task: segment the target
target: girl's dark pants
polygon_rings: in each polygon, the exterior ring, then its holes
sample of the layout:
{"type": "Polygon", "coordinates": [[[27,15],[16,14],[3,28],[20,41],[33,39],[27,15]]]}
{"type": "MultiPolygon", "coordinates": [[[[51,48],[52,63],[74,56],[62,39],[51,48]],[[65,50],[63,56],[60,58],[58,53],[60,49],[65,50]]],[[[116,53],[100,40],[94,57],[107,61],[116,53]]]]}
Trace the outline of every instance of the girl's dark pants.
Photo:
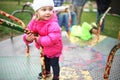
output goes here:
{"type": "Polygon", "coordinates": [[[49,72],[50,72],[50,66],[52,66],[53,72],[53,77],[59,77],[60,68],[59,65],[59,57],[48,58],[47,56],[43,56],[45,57],[45,63],[46,69],[46,73],[49,72]]]}

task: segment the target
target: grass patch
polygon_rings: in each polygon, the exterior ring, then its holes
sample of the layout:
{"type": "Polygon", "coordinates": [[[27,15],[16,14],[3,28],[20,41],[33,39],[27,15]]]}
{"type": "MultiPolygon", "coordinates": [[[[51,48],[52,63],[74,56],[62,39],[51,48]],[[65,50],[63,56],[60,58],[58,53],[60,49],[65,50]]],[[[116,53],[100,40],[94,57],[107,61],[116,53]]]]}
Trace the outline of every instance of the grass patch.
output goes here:
{"type": "MultiPolygon", "coordinates": [[[[109,37],[117,38],[118,36],[118,31],[120,31],[120,26],[119,22],[120,18],[119,16],[113,16],[109,14],[110,15],[106,15],[105,23],[104,30],[105,31],[101,32],[102,35],[111,36],[109,37]]],[[[81,17],[82,22],[81,20],[82,24],[84,22],[93,23],[91,22],[96,22],[96,13],[94,12],[83,12],[82,19],[81,17]]]]}
{"type": "MultiPolygon", "coordinates": [[[[120,31],[120,25],[119,23],[120,17],[109,15],[107,15],[106,18],[104,31],[100,34],[108,36],[115,38],[117,38],[118,34],[118,31],[120,31]]],[[[10,14],[14,13],[12,12],[16,10],[21,10],[24,3],[28,1],[26,0],[22,0],[20,3],[20,5],[18,5],[18,0],[1,0],[0,3],[0,10],[2,10],[10,14]]],[[[82,23],[85,22],[91,23],[96,21],[96,13],[94,12],[83,12],[81,20],[82,23]]],[[[25,13],[19,13],[14,15],[19,18],[27,25],[31,18],[31,16],[29,14],[25,13]]],[[[0,38],[2,38],[2,37],[10,34],[10,29],[7,28],[0,25],[0,38]]],[[[17,34],[21,34],[20,32],[16,31],[14,31],[15,36],[17,34]]],[[[9,19],[1,15],[0,14],[0,18],[3,18],[9,20],[9,19]]],[[[26,9],[28,9],[32,11],[33,11],[32,9],[28,8],[26,9]]]]}
{"type": "MultiPolygon", "coordinates": [[[[0,2],[0,10],[2,10],[10,14],[11,14],[15,11],[17,10],[21,10],[23,6],[24,2],[21,2],[21,4],[19,6],[17,1],[4,1],[4,0],[0,2]]],[[[31,15],[27,13],[17,13],[13,15],[20,19],[27,25],[31,18],[31,15]]],[[[7,28],[4,26],[0,25],[0,38],[4,38],[2,37],[10,35],[11,31],[11,29],[7,28]]],[[[23,33],[13,30],[13,32],[14,34],[12,35],[18,35],[23,33]]],[[[11,21],[10,19],[4,16],[0,15],[0,19],[1,18],[11,21]]],[[[32,13],[33,10],[29,8],[27,8],[31,10],[32,13]]],[[[15,22],[14,22],[12,23],[19,24],[15,22]]]]}

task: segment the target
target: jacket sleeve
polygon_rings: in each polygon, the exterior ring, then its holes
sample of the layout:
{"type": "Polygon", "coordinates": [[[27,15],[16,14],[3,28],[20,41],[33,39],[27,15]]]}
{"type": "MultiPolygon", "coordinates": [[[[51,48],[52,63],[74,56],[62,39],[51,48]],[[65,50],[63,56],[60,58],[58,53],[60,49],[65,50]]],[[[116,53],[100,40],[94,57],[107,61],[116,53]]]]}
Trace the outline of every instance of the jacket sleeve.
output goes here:
{"type": "MultiPolygon", "coordinates": [[[[33,26],[35,21],[33,19],[29,22],[27,30],[28,29],[29,30],[33,30],[32,26],[33,26]]],[[[29,44],[33,42],[34,41],[27,41],[26,38],[26,34],[24,34],[23,37],[23,41],[27,44],[29,44]]]]}
{"type": "Polygon", "coordinates": [[[50,46],[54,45],[58,43],[61,37],[61,33],[60,28],[58,24],[59,23],[53,23],[49,25],[48,26],[48,34],[45,36],[40,36],[38,40],[38,43],[42,45],[43,46],[50,46]]]}
{"type": "Polygon", "coordinates": [[[23,41],[27,44],[29,44],[33,42],[34,41],[27,41],[26,38],[26,34],[24,34],[23,37],[23,41]]]}

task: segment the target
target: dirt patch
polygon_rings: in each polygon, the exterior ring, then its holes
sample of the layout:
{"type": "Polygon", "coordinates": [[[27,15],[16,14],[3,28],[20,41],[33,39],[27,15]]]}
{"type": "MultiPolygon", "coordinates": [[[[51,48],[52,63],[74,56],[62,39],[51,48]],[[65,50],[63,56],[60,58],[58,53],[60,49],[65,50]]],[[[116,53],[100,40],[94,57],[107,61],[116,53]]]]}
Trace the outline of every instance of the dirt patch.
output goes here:
{"type": "Polygon", "coordinates": [[[0,41],[1,41],[11,38],[9,37],[11,36],[8,35],[0,37],[0,41]]]}
{"type": "MultiPolygon", "coordinates": [[[[0,37],[0,42],[6,40],[6,39],[10,39],[12,37],[10,35],[7,35],[0,37]]],[[[13,37],[19,36],[21,34],[15,34],[17,35],[13,35],[13,37]]]]}

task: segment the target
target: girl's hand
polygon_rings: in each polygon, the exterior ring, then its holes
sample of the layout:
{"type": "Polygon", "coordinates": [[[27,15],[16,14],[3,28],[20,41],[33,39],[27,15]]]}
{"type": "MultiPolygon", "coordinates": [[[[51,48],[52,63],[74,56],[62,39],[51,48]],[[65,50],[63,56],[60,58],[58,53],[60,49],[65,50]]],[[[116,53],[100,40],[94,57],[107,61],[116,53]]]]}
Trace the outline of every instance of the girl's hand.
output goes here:
{"type": "Polygon", "coordinates": [[[30,42],[33,42],[31,41],[35,40],[35,38],[34,34],[31,33],[26,35],[26,40],[30,42]]]}

